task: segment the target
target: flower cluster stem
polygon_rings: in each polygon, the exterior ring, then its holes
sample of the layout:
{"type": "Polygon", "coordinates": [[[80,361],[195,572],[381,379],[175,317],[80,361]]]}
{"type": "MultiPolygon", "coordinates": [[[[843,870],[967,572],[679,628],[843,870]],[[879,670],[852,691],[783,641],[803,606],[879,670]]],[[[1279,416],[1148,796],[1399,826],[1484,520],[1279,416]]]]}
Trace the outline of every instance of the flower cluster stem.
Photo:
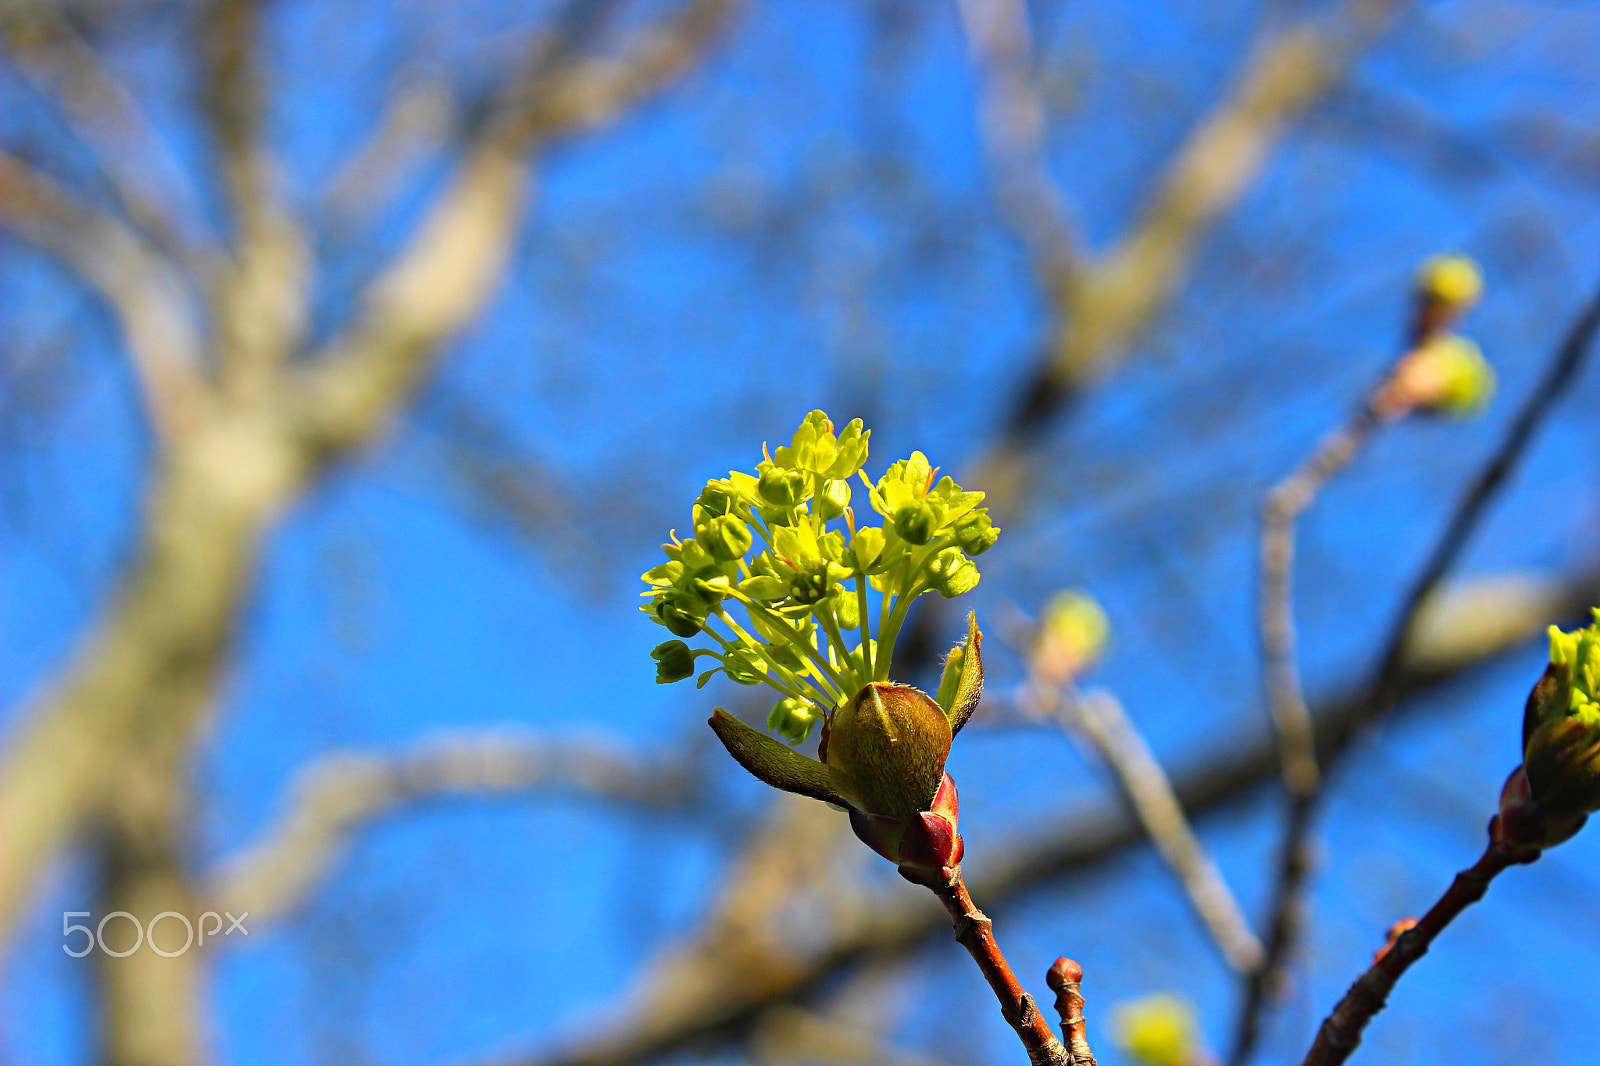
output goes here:
{"type": "Polygon", "coordinates": [[[973,902],[957,867],[949,870],[948,880],[932,882],[929,887],[937,895],[952,919],[956,940],[968,950],[999,1001],[1002,1015],[1016,1032],[1033,1066],[1075,1066],[1072,1057],[1054,1034],[1049,1022],[1037,1008],[1031,996],[1024,990],[1001,952],[993,935],[992,922],[973,902]]]}
{"type": "Polygon", "coordinates": [[[1509,866],[1533,858],[1516,858],[1493,841],[1473,866],[1458,873],[1447,891],[1415,926],[1399,935],[1362,976],[1355,981],[1323,1023],[1301,1066],[1335,1066],[1346,1061],[1359,1043],[1366,1024],[1385,1006],[1388,995],[1411,964],[1427,952],[1433,940],[1460,912],[1483,897],[1492,879],[1509,866]]]}

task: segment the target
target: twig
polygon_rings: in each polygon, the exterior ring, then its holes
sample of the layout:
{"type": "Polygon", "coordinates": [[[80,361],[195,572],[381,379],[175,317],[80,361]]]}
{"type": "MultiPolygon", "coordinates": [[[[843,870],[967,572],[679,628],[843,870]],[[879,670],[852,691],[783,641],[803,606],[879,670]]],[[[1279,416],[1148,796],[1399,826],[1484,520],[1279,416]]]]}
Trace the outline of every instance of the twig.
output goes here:
{"type": "Polygon", "coordinates": [[[1034,1066],[1074,1066],[1074,1059],[1052,1033],[1048,1022],[1019,982],[999,949],[992,932],[992,921],[973,904],[958,868],[948,868],[949,879],[929,885],[952,918],[956,940],[968,950],[1000,1003],[1002,1015],[1015,1031],[1034,1066]]]}
{"type": "Polygon", "coordinates": [[[1462,910],[1482,898],[1493,878],[1513,863],[1536,859],[1537,851],[1528,859],[1512,859],[1506,851],[1491,841],[1483,856],[1471,867],[1457,874],[1448,890],[1414,926],[1400,934],[1351,987],[1323,1023],[1301,1066],[1334,1066],[1345,1061],[1359,1044],[1363,1030],[1373,1016],[1383,1009],[1387,997],[1402,974],[1428,950],[1433,940],[1462,910]]]}
{"type": "MultiPolygon", "coordinates": [[[[1461,499],[1406,599],[1384,647],[1380,666],[1367,689],[1365,721],[1384,715],[1397,703],[1416,628],[1430,597],[1460,554],[1472,532],[1532,438],[1533,432],[1576,376],[1600,327],[1600,293],[1598,289],[1556,350],[1544,377],[1523,405],[1503,439],[1461,499]]],[[[1303,796],[1292,794],[1268,943],[1268,961],[1260,976],[1251,981],[1240,1015],[1231,1062],[1236,1066],[1246,1061],[1258,1035],[1259,1015],[1275,969],[1295,935],[1297,898],[1309,864],[1303,848],[1315,802],[1315,787],[1303,796]]],[[[1412,332],[1419,344],[1432,326],[1420,313],[1412,332]]]]}
{"type": "Polygon", "coordinates": [[[1037,285],[1055,307],[1063,303],[1058,297],[1072,282],[1080,265],[1076,237],[1060,190],[1049,174],[1043,152],[1044,104],[1037,82],[1027,8],[1023,0],[960,0],[958,7],[981,79],[979,128],[989,160],[1001,213],[1028,250],[1037,285]]]}
{"type": "Polygon", "coordinates": [[[1047,975],[1048,986],[1057,994],[1055,1006],[1059,1016],[1063,1039],[1066,1044],[1074,1066],[1097,1066],[1086,1036],[1086,1024],[1082,1011],[1085,1001],[1081,993],[1082,967],[1075,961],[1061,956],[1055,961],[1047,975]]]}
{"type": "MultiPolygon", "coordinates": [[[[720,921],[709,922],[630,993],[612,1024],[597,1026],[591,1036],[577,1045],[507,1060],[544,1066],[619,1066],[662,1057],[705,1038],[739,1032],[774,1001],[803,998],[866,958],[881,964],[914,950],[949,926],[906,904],[902,895],[854,907],[847,921],[837,921],[802,960],[788,955],[780,968],[763,955],[764,968],[742,967],[732,973],[717,946],[727,935],[720,921]]],[[[1039,823],[1016,848],[987,857],[977,892],[986,899],[1009,902],[1045,882],[1084,870],[1149,837],[1120,800],[1070,810],[1039,823]]],[[[1464,639],[1448,617],[1431,631],[1438,644],[1412,649],[1429,664],[1428,670],[1407,671],[1402,695],[1414,695],[1541,634],[1552,618],[1578,618],[1600,595],[1600,572],[1590,572],[1564,586],[1560,596],[1518,598],[1506,605],[1505,642],[1491,652],[1474,632],[1464,639]]],[[[1187,769],[1173,781],[1179,799],[1189,816],[1209,810],[1277,777],[1276,745],[1269,737],[1232,744],[1187,769]]],[[[1366,722],[1370,706],[1362,692],[1320,707],[1314,715],[1322,757],[1342,749],[1366,722]]],[[[792,806],[832,825],[842,821],[816,803],[795,799],[792,806]]],[[[781,857],[795,849],[790,836],[767,845],[781,857]]],[[[859,851],[854,837],[840,833],[841,845],[859,851]]],[[[1471,608],[1477,614],[1486,608],[1481,600],[1471,608]]]]}
{"type": "Polygon", "coordinates": [[[190,295],[174,267],[126,224],[89,206],[62,186],[14,156],[0,152],[0,225],[54,256],[78,274],[110,306],[124,337],[154,435],[164,442],[192,427],[208,399],[201,373],[201,342],[186,301],[190,295]]]}
{"type": "Polygon", "coordinates": [[[1033,711],[1048,714],[1065,730],[1083,735],[1112,771],[1122,793],[1166,864],[1176,875],[1194,909],[1230,967],[1240,974],[1254,973],[1263,958],[1263,948],[1245,920],[1237,900],[1189,824],[1169,778],[1115,696],[1104,690],[1075,695],[1053,688],[1035,695],[1033,711]]]}
{"type": "Polygon", "coordinates": [[[452,796],[524,795],[539,792],[566,792],[647,807],[683,809],[697,792],[693,777],[683,765],[645,770],[603,745],[541,741],[513,735],[487,735],[435,741],[399,758],[364,753],[323,756],[300,774],[291,806],[261,840],[227,863],[210,880],[208,895],[214,907],[249,910],[255,920],[266,921],[296,904],[332,863],[342,842],[363,826],[409,803],[452,796]]]}

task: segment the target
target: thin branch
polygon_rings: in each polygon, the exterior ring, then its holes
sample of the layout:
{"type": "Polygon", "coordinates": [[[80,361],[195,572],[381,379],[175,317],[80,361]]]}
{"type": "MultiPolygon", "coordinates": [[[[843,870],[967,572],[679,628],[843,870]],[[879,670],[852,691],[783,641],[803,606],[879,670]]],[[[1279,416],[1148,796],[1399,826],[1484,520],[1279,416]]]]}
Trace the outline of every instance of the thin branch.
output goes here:
{"type": "Polygon", "coordinates": [[[1415,925],[1398,936],[1351,987],[1320,1027],[1314,1042],[1301,1066],[1333,1066],[1345,1062],[1360,1042],[1362,1032],[1372,1017],[1382,1010],[1393,987],[1414,961],[1426,953],[1434,939],[1462,910],[1481,899],[1495,876],[1516,862],[1506,851],[1492,841],[1481,858],[1471,867],[1458,873],[1447,891],[1415,925]]]}
{"type": "Polygon", "coordinates": [[[1175,874],[1199,918],[1230,967],[1242,975],[1254,972],[1263,957],[1263,947],[1250,928],[1234,895],[1189,824],[1170,779],[1114,695],[1103,690],[1079,694],[1033,685],[1026,714],[1049,716],[1066,732],[1085,737],[1113,773],[1121,792],[1164,861],[1175,874]]]}
{"type": "Polygon", "coordinates": [[[255,921],[267,921],[296,905],[334,862],[343,842],[365,825],[415,803],[451,797],[517,796],[550,793],[572,794],[651,808],[684,810],[698,793],[694,777],[685,765],[643,767],[618,755],[612,747],[590,743],[546,742],[513,735],[487,735],[435,741],[399,758],[365,754],[324,755],[299,775],[291,805],[266,834],[210,878],[206,892],[212,908],[249,911],[255,921]]]}
{"type": "Polygon", "coordinates": [[[123,223],[90,207],[57,183],[14,156],[0,152],[0,225],[61,260],[87,282],[113,311],[128,346],[148,419],[158,440],[168,442],[195,424],[209,398],[202,376],[202,345],[187,305],[188,292],[171,264],[123,223]]]}
{"type": "MultiPolygon", "coordinates": [[[[1531,440],[1534,432],[1577,375],[1600,327],[1600,293],[1598,289],[1552,356],[1544,377],[1523,405],[1503,439],[1466,490],[1402,606],[1399,617],[1383,648],[1381,664],[1367,690],[1368,718],[1380,717],[1395,705],[1411,648],[1431,598],[1531,440]]],[[[1260,973],[1251,979],[1240,1015],[1231,1061],[1237,1066],[1247,1060],[1259,1033],[1259,1016],[1278,967],[1296,937],[1300,894],[1309,869],[1308,836],[1317,794],[1315,778],[1304,792],[1294,791],[1304,782],[1290,781],[1285,760],[1285,783],[1290,787],[1290,807],[1267,944],[1267,959],[1260,973]]],[[[1421,310],[1412,331],[1417,345],[1446,324],[1431,322],[1421,310]]],[[[1363,414],[1374,421],[1392,413],[1380,409],[1387,391],[1381,386],[1363,414]]],[[[1281,598],[1274,614],[1287,619],[1287,605],[1281,598]]],[[[1263,605],[1263,635],[1266,640],[1267,609],[1263,605]]],[[[1286,575],[1278,595],[1287,596],[1286,575]]]]}
{"type": "Polygon", "coordinates": [[[1034,59],[1028,13],[1024,0],[960,0],[958,6],[981,82],[979,126],[1002,214],[1027,249],[1040,290],[1053,298],[1073,284],[1079,267],[1077,237],[1061,192],[1049,174],[1043,147],[1045,110],[1034,59]]]}
{"type": "Polygon", "coordinates": [[[127,87],[53,4],[8,4],[0,14],[0,38],[20,69],[39,91],[54,100],[75,134],[92,150],[99,173],[132,224],[177,262],[189,264],[198,254],[177,220],[202,216],[193,189],[127,87]]]}
{"type": "Polygon", "coordinates": [[[1075,961],[1061,956],[1055,961],[1047,975],[1048,986],[1057,994],[1055,1008],[1059,1016],[1062,1033],[1074,1066],[1097,1066],[1086,1036],[1086,1023],[1082,1012],[1085,1000],[1081,993],[1082,967],[1075,961]]]}
{"type": "MultiPolygon", "coordinates": [[[[720,921],[709,922],[688,944],[669,955],[619,1011],[614,1023],[596,1025],[587,1039],[567,1049],[521,1060],[546,1066],[621,1066],[659,1057],[705,1038],[735,1035],[774,1002],[805,997],[864,960],[887,961],[917,949],[949,925],[906,904],[906,896],[900,893],[843,909],[803,957],[760,955],[760,967],[732,966],[717,946],[727,936],[720,921]]],[[[974,890],[998,906],[1043,883],[1085,869],[1148,837],[1120,800],[1029,820],[1033,827],[1024,842],[988,857],[974,890]]],[[[1405,672],[1402,696],[1411,696],[1542,634],[1552,618],[1577,619],[1600,594],[1600,573],[1595,571],[1542,596],[1524,591],[1491,609],[1505,621],[1500,644],[1491,646],[1469,624],[1486,608],[1482,597],[1462,607],[1472,615],[1464,619],[1442,618],[1410,651],[1429,667],[1405,672]]],[[[1174,790],[1190,818],[1277,777],[1276,745],[1271,737],[1232,742],[1175,777],[1174,790]]],[[[1343,748],[1369,719],[1372,708],[1363,693],[1326,704],[1314,716],[1322,759],[1343,748]]],[[[839,830],[830,837],[853,854],[860,850],[838,816],[811,802],[797,799],[779,806],[802,816],[814,835],[831,826],[839,830]]],[[[795,851],[795,836],[778,833],[762,845],[783,858],[795,851]]],[[[821,857],[811,863],[831,871],[838,860],[821,857]]],[[[836,875],[818,881],[820,891],[835,888],[836,875]]]]}
{"type": "Polygon", "coordinates": [[[1016,1032],[1033,1066],[1075,1066],[1074,1058],[1054,1035],[1047,1020],[1018,981],[995,941],[991,920],[974,904],[957,868],[945,868],[948,875],[942,882],[929,885],[952,919],[956,940],[969,951],[1000,1004],[1002,1016],[1016,1032]]]}
{"type": "Polygon", "coordinates": [[[677,77],[702,54],[732,17],[736,0],[687,0],[669,20],[642,31],[618,57],[570,59],[551,64],[541,48],[541,64],[491,108],[466,156],[407,246],[365,294],[360,320],[319,354],[305,384],[314,413],[310,429],[323,447],[352,447],[369,439],[385,425],[399,398],[409,394],[434,365],[444,341],[459,332],[490,296],[514,244],[526,191],[525,154],[538,145],[597,126],[677,77]]]}
{"type": "Polygon", "coordinates": [[[977,464],[992,505],[1015,506],[1029,477],[1026,446],[1083,388],[1112,369],[1176,292],[1206,231],[1236,204],[1292,124],[1336,84],[1352,58],[1381,34],[1405,0],[1346,0],[1330,16],[1276,32],[1259,44],[1227,95],[1197,124],[1166,165],[1147,207],[1103,259],[1083,265],[1074,284],[1046,297],[1059,302],[1045,354],[1021,389],[1000,440],[977,464]]]}

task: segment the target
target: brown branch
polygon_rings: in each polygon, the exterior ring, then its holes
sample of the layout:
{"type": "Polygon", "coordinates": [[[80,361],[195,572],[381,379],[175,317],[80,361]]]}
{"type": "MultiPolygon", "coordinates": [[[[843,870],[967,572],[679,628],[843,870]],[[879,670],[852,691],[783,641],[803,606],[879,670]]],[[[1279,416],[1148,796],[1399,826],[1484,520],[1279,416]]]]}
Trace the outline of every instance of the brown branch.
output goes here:
{"type": "Polygon", "coordinates": [[[1382,1010],[1393,987],[1410,966],[1427,951],[1435,938],[1462,910],[1481,899],[1495,876],[1517,861],[1504,850],[1492,841],[1481,858],[1471,867],[1457,874],[1448,890],[1414,926],[1399,935],[1350,988],[1323,1023],[1301,1066],[1334,1066],[1345,1061],[1359,1044],[1362,1032],[1372,1017],[1382,1010]]]}
{"type": "Polygon", "coordinates": [[[172,265],[123,222],[95,210],[57,183],[13,155],[0,153],[0,225],[63,262],[89,285],[110,308],[127,344],[148,420],[158,441],[166,442],[192,428],[209,398],[201,374],[201,343],[188,306],[189,293],[172,265]]]}
{"type": "Polygon", "coordinates": [[[1055,688],[1035,688],[1028,713],[1048,715],[1064,730],[1085,737],[1112,772],[1122,793],[1163,860],[1174,873],[1200,920],[1230,967],[1242,975],[1253,972],[1260,964],[1264,950],[1245,920],[1237,900],[1189,824],[1170,779],[1115,696],[1103,690],[1078,695],[1055,688]]]}
{"type": "MultiPolygon", "coordinates": [[[[1522,406],[1504,438],[1466,490],[1418,578],[1403,603],[1399,617],[1384,646],[1380,666],[1367,689],[1368,718],[1380,717],[1394,706],[1420,622],[1427,620],[1429,601],[1545,417],[1576,376],[1600,327],[1600,293],[1598,289],[1552,356],[1544,377],[1522,406]]],[[[1267,958],[1260,973],[1251,978],[1240,1014],[1231,1061],[1237,1066],[1247,1060],[1258,1036],[1260,1015],[1276,971],[1297,935],[1299,899],[1309,869],[1308,836],[1317,796],[1317,782],[1290,781],[1285,759],[1285,783],[1290,793],[1290,805],[1267,942],[1267,958]]],[[[1413,346],[1420,346],[1449,323],[1435,320],[1420,304],[1412,329],[1413,346]]],[[[1382,384],[1357,420],[1368,419],[1367,433],[1380,419],[1400,413],[1384,406],[1390,393],[1382,384]]],[[[1275,613],[1277,625],[1285,625],[1288,615],[1286,574],[1275,613]]],[[[1263,641],[1266,645],[1268,613],[1263,602],[1263,641]]]]}
{"type": "Polygon", "coordinates": [[[618,755],[612,747],[590,743],[546,742],[513,735],[489,734],[430,743],[404,756],[341,754],[322,757],[299,774],[291,805],[265,835],[209,878],[205,894],[211,908],[250,912],[254,921],[267,921],[296,905],[335,860],[342,842],[364,826],[409,804],[449,797],[519,796],[555,792],[661,809],[684,809],[698,793],[693,775],[682,765],[643,767],[618,755]]]}
{"type": "Polygon", "coordinates": [[[1055,1008],[1059,1016],[1063,1039],[1067,1046],[1073,1066],[1097,1066],[1086,1036],[1086,1024],[1082,1011],[1085,1002],[1081,992],[1082,968],[1076,961],[1062,957],[1056,960],[1047,975],[1047,984],[1057,994],[1055,1008]]]}
{"type": "Polygon", "coordinates": [[[992,921],[974,904],[957,868],[946,868],[947,878],[928,886],[940,900],[952,920],[956,939],[970,954],[1000,1003],[1002,1016],[1015,1031],[1034,1066],[1074,1066],[1074,1060],[1052,1032],[1049,1024],[1030,996],[1021,986],[999,948],[992,933],[992,921]]]}
{"type": "MultiPolygon", "coordinates": [[[[757,955],[759,966],[718,950],[728,939],[720,918],[707,923],[686,945],[665,958],[619,1010],[613,1023],[597,1025],[589,1038],[567,1048],[517,1060],[547,1066],[621,1066],[665,1055],[701,1039],[736,1035],[772,1003],[806,997],[841,972],[867,961],[886,962],[916,949],[949,925],[907,904],[905,895],[897,894],[831,910],[837,917],[826,930],[812,929],[807,952],[757,955]]],[[[1148,838],[1119,800],[1033,818],[1027,840],[987,857],[974,890],[998,907],[1045,882],[1082,871],[1148,838]]],[[[1495,644],[1470,625],[1486,608],[1482,597],[1461,605],[1470,617],[1443,617],[1407,651],[1429,666],[1405,672],[1402,696],[1412,696],[1543,633],[1551,618],[1578,619],[1600,595],[1600,571],[1546,590],[1525,587],[1489,610],[1505,623],[1495,644]]],[[[1174,787],[1187,815],[1193,818],[1277,777],[1276,743],[1268,736],[1235,740],[1174,776],[1174,787]]],[[[1322,759],[1343,748],[1369,719],[1372,709],[1363,692],[1325,704],[1314,716],[1322,759]]],[[[838,815],[810,801],[785,799],[780,805],[818,833],[831,826],[836,830],[829,839],[853,855],[861,851],[838,815]]],[[[829,872],[806,891],[838,891],[837,857],[823,856],[808,863],[829,872]]],[[[796,848],[794,835],[778,832],[762,845],[785,862],[796,848]]],[[[773,877],[794,879],[782,870],[773,877]]]]}

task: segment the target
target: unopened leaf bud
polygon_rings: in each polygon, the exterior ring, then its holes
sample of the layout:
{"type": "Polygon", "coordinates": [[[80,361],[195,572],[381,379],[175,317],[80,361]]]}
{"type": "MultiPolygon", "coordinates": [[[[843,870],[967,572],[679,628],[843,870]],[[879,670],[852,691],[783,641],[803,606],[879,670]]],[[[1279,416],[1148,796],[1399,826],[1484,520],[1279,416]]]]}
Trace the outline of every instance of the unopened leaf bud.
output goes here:
{"type": "Polygon", "coordinates": [[[1483,277],[1478,264],[1470,257],[1460,254],[1442,254],[1427,259],[1419,271],[1416,284],[1419,292],[1423,297],[1455,309],[1464,309],[1477,301],[1483,290],[1483,277]]]}
{"type": "Polygon", "coordinates": [[[917,689],[888,682],[873,682],[835,711],[825,732],[820,758],[847,781],[865,813],[907,819],[928,808],[940,783],[953,734],[945,715],[929,696],[917,689]]]}

